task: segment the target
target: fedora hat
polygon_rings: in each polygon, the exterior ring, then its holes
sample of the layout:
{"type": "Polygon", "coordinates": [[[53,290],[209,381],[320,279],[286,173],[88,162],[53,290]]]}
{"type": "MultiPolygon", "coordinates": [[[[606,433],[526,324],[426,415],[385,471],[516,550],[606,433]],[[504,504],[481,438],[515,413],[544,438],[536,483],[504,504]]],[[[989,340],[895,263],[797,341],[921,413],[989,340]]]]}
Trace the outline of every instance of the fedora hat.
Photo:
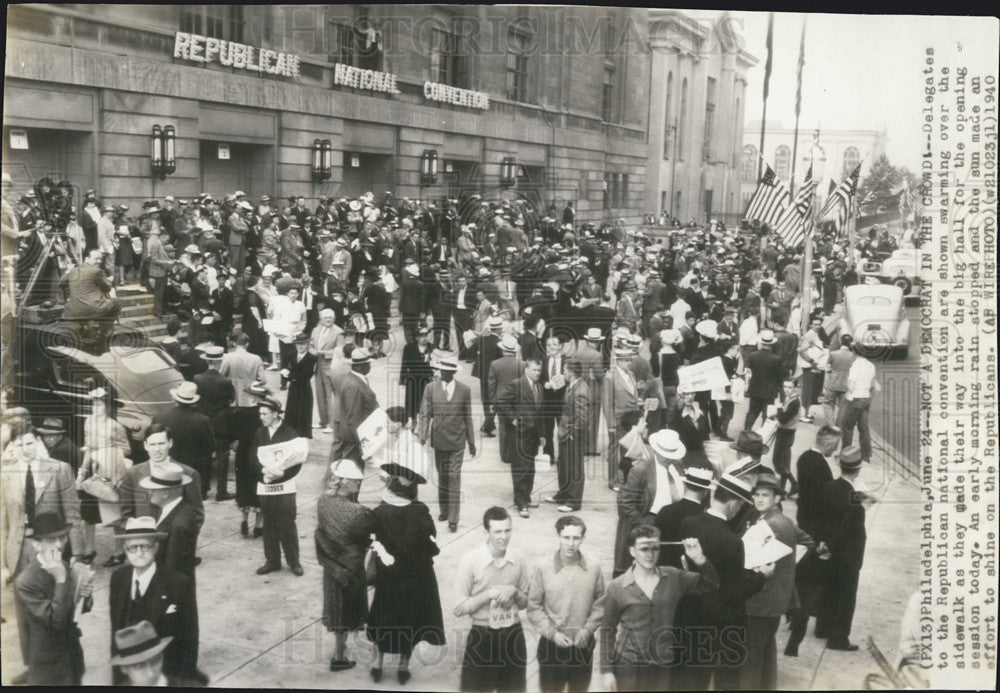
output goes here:
{"type": "Polygon", "coordinates": [[[662,429],[649,436],[649,444],[653,451],[659,456],[669,460],[679,460],[683,459],[686,453],[686,449],[677,432],[670,429],[662,429]]]}
{"type": "Polygon", "coordinates": [[[341,459],[330,464],[330,471],[331,475],[344,479],[363,480],[363,474],[357,463],[350,459],[341,459]]]}
{"type": "Polygon", "coordinates": [[[163,539],[167,537],[167,533],[157,530],[156,521],[152,516],[141,516],[127,519],[122,535],[119,537],[123,540],[133,538],[144,538],[163,539]]]}
{"type": "Polygon", "coordinates": [[[270,396],[272,394],[264,381],[257,381],[252,383],[244,389],[244,392],[251,395],[262,398],[270,396]]]}
{"type": "Polygon", "coordinates": [[[258,407],[265,407],[271,409],[280,415],[283,411],[281,403],[277,400],[270,396],[266,396],[260,398],[257,404],[258,407]]]}
{"type": "Polygon", "coordinates": [[[206,345],[202,347],[198,347],[198,350],[204,354],[204,358],[214,360],[218,360],[223,358],[225,351],[223,347],[216,345],[206,345]]]}
{"type": "Polygon", "coordinates": [[[354,350],[351,355],[351,361],[352,365],[362,365],[371,361],[371,356],[367,349],[362,347],[354,350]]]}
{"type": "Polygon", "coordinates": [[[143,488],[149,490],[155,490],[181,487],[192,482],[192,477],[184,473],[183,468],[178,464],[171,462],[165,462],[160,464],[150,466],[150,476],[140,480],[139,484],[143,488]]]}
{"type": "Polygon", "coordinates": [[[302,332],[295,337],[293,341],[296,344],[307,344],[310,342],[311,338],[309,334],[305,332],[302,332]]]}
{"type": "Polygon", "coordinates": [[[604,336],[600,328],[594,327],[589,328],[583,338],[588,341],[603,341],[604,336]]]}
{"type": "Polygon", "coordinates": [[[37,540],[57,537],[67,535],[70,530],[69,526],[58,513],[52,512],[43,512],[36,515],[31,525],[33,533],[31,537],[37,540]]]}
{"type": "Polygon", "coordinates": [[[698,467],[693,467],[685,470],[684,481],[685,484],[694,488],[702,490],[707,490],[711,488],[713,483],[713,474],[711,470],[698,467]]]}
{"type": "Polygon", "coordinates": [[[759,334],[759,341],[761,345],[769,345],[775,343],[775,339],[774,332],[769,329],[764,329],[759,334]]]}
{"type": "Polygon", "coordinates": [[[499,330],[503,328],[503,322],[502,318],[498,317],[490,317],[487,322],[487,328],[492,331],[499,330]]]}
{"type": "Polygon", "coordinates": [[[761,435],[754,431],[744,430],[739,433],[736,441],[730,444],[730,448],[750,455],[755,457],[759,457],[768,451],[768,446],[764,444],[761,435]]]}
{"type": "Polygon", "coordinates": [[[753,486],[753,491],[755,491],[759,488],[769,489],[779,494],[784,495],[784,490],[781,486],[778,477],[770,472],[765,471],[759,474],[753,486]]]}
{"type": "Polygon", "coordinates": [[[440,358],[434,363],[432,363],[432,368],[445,371],[458,371],[458,366],[457,361],[453,356],[447,355],[440,358]]]}
{"type": "Polygon", "coordinates": [[[111,658],[111,664],[115,666],[125,666],[142,663],[160,654],[173,640],[173,636],[159,637],[152,624],[145,620],[133,625],[119,630],[114,633],[114,641],[116,654],[111,658]]]}
{"type": "Polygon", "coordinates": [[[741,499],[747,502],[752,502],[752,490],[749,484],[745,481],[728,473],[724,473],[717,482],[717,488],[721,488],[726,490],[741,499]]]}
{"type": "Polygon", "coordinates": [[[61,419],[52,417],[53,418],[45,418],[42,424],[36,428],[38,433],[44,435],[49,435],[62,434],[66,433],[65,423],[61,419]]]}
{"type": "Polygon", "coordinates": [[[505,335],[501,340],[499,345],[501,350],[505,353],[512,354],[516,352],[518,348],[518,341],[511,335],[505,335]]]}
{"type": "Polygon", "coordinates": [[[402,454],[397,455],[397,461],[382,463],[379,467],[389,475],[399,477],[405,480],[422,484],[427,483],[426,476],[427,458],[422,446],[415,442],[409,450],[401,450],[402,454]]]}
{"type": "Polygon", "coordinates": [[[859,446],[853,445],[842,449],[840,454],[839,463],[842,470],[852,470],[860,468],[862,461],[862,453],[859,446]]]}
{"type": "Polygon", "coordinates": [[[197,385],[189,381],[181,384],[176,388],[170,390],[170,394],[175,401],[182,404],[192,404],[196,403],[200,400],[200,396],[197,392],[197,385]]]}

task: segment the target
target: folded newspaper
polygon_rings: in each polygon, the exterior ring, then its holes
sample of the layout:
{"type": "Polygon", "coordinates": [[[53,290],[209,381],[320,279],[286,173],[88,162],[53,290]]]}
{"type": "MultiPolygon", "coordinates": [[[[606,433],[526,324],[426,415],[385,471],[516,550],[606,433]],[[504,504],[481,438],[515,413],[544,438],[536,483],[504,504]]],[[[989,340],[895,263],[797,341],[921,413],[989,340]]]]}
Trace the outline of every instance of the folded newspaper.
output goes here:
{"type": "Polygon", "coordinates": [[[742,538],[744,545],[746,569],[754,569],[769,563],[773,563],[793,552],[792,548],[777,539],[767,522],[762,520],[749,527],[742,538]]]}
{"type": "Polygon", "coordinates": [[[282,472],[293,466],[306,462],[309,449],[309,440],[303,437],[299,437],[289,441],[258,447],[258,458],[264,469],[279,477],[282,472]]]}
{"type": "Polygon", "coordinates": [[[388,439],[388,419],[384,410],[376,409],[357,427],[357,432],[361,445],[363,458],[368,458],[373,456],[378,450],[384,446],[388,439]]]}

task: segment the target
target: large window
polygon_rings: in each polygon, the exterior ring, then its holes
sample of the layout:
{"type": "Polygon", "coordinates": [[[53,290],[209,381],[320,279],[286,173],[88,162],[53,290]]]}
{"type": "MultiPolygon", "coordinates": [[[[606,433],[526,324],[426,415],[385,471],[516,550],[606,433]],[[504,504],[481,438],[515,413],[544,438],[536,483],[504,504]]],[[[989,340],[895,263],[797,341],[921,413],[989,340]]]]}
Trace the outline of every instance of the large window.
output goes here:
{"type": "Polygon", "coordinates": [[[616,182],[614,174],[609,173],[605,173],[604,178],[603,205],[603,209],[607,210],[612,208],[613,204],[613,200],[616,194],[616,182]]]}
{"type": "Polygon", "coordinates": [[[330,62],[378,71],[383,70],[383,38],[380,31],[363,15],[352,24],[333,21],[330,25],[330,62]]]}
{"type": "Polygon", "coordinates": [[[624,208],[628,208],[629,192],[629,174],[621,174],[620,187],[620,194],[619,207],[624,208]]]}
{"type": "Polygon", "coordinates": [[[860,160],[860,153],[858,149],[854,147],[849,147],[844,150],[843,165],[843,175],[846,176],[850,174],[858,164],[860,160]]]}
{"type": "Polygon", "coordinates": [[[790,175],[791,153],[790,148],[784,145],[780,145],[775,151],[774,171],[778,179],[783,180],[787,180],[790,175]]]}
{"type": "Polygon", "coordinates": [[[678,117],[679,123],[677,137],[678,160],[684,161],[685,147],[686,143],[685,138],[687,134],[688,81],[685,77],[682,81],[680,103],[680,112],[678,117]]]}
{"type": "Polygon", "coordinates": [[[743,148],[742,171],[742,182],[754,183],[757,181],[758,159],[758,151],[754,145],[747,144],[743,148]]]}
{"type": "Polygon", "coordinates": [[[180,31],[190,33],[198,34],[217,39],[238,42],[244,42],[244,10],[242,5],[199,5],[197,6],[181,6],[180,31]]]}
{"type": "Polygon", "coordinates": [[[673,86],[673,79],[672,72],[668,72],[666,87],[666,92],[664,116],[663,155],[663,159],[669,159],[671,156],[672,136],[672,108],[673,86]]]}
{"type": "Polygon", "coordinates": [[[614,94],[614,82],[615,72],[613,68],[605,67],[603,71],[602,98],[602,103],[601,116],[603,121],[607,122],[611,122],[613,118],[614,94]]]}
{"type": "Polygon", "coordinates": [[[508,31],[508,45],[506,71],[507,77],[507,99],[523,102],[527,100],[528,47],[530,38],[525,34],[512,29],[508,31]]]}
{"type": "Polygon", "coordinates": [[[465,53],[461,36],[456,33],[433,29],[430,57],[430,79],[439,83],[461,88],[469,88],[468,57],[465,53]]]}
{"type": "Polygon", "coordinates": [[[741,100],[737,97],[735,103],[736,104],[733,116],[733,127],[732,138],[728,148],[732,153],[732,164],[734,167],[739,165],[739,161],[740,153],[737,145],[740,140],[740,124],[742,123],[741,108],[741,100]]]}
{"type": "Polygon", "coordinates": [[[708,160],[712,158],[712,152],[714,151],[716,92],[717,81],[714,78],[708,77],[706,87],[705,120],[704,140],[702,156],[703,160],[708,160]]]}

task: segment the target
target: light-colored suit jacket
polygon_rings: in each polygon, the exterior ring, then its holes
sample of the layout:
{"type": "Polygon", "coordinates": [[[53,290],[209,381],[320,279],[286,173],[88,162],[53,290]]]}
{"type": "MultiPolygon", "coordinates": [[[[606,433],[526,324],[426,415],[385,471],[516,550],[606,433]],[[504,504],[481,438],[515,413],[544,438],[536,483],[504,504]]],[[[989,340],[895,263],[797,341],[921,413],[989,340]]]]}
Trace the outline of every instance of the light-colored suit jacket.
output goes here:
{"type": "Polygon", "coordinates": [[[236,394],[235,406],[245,407],[256,406],[257,399],[244,391],[249,385],[258,380],[265,380],[265,370],[262,360],[258,355],[249,353],[244,349],[237,349],[224,355],[220,366],[219,372],[233,383],[236,394]]]}
{"type": "Polygon", "coordinates": [[[343,330],[336,325],[332,325],[328,328],[320,324],[314,328],[311,335],[310,350],[317,355],[319,362],[319,368],[316,369],[318,374],[321,368],[328,368],[334,356],[334,350],[338,347],[340,336],[343,330]],[[321,338],[325,329],[327,333],[321,338]]]}
{"type": "MultiPolygon", "coordinates": [[[[33,555],[24,542],[25,536],[24,482],[27,468],[19,462],[3,467],[0,473],[0,496],[2,500],[0,531],[3,566],[13,578],[22,570],[33,555]]],[[[83,548],[83,527],[79,509],[79,499],[76,491],[74,475],[69,465],[60,461],[44,458],[39,461],[39,471],[34,477],[36,496],[35,513],[56,512],[70,525],[70,540],[74,555],[79,555],[83,548]]]]}
{"type": "Polygon", "coordinates": [[[591,416],[590,412],[593,405],[590,389],[582,378],[577,380],[571,385],[566,386],[561,417],[559,423],[559,439],[565,442],[571,435],[580,444],[585,444],[588,439],[591,416]]]}
{"type": "MultiPolygon", "coordinates": [[[[610,429],[627,411],[639,410],[639,395],[634,378],[630,373],[624,372],[618,367],[613,364],[602,385],[602,406],[607,424],[610,429]]],[[[627,369],[628,364],[620,361],[618,365],[627,369]]]]}

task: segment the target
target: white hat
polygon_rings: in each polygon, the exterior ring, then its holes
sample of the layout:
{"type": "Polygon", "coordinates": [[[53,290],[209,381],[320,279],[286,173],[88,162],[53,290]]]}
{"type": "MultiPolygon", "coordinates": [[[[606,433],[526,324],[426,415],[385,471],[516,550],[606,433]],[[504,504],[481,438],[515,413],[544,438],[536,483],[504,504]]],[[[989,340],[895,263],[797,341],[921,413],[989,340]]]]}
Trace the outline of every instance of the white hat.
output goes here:
{"type": "Polygon", "coordinates": [[[765,345],[773,344],[775,341],[775,336],[773,331],[769,329],[764,329],[759,334],[759,340],[760,344],[765,345]]]}
{"type": "Polygon", "coordinates": [[[717,322],[713,320],[703,320],[696,325],[695,330],[699,335],[708,339],[714,340],[718,338],[717,326],[717,322]]]}
{"type": "Polygon", "coordinates": [[[518,348],[518,341],[511,335],[505,335],[501,340],[499,346],[502,351],[508,353],[515,353],[518,348]]]}
{"type": "Polygon", "coordinates": [[[363,474],[357,463],[350,459],[342,459],[331,463],[330,469],[331,475],[345,479],[363,480],[363,474]]]}
{"type": "Polygon", "coordinates": [[[444,355],[431,363],[432,369],[447,371],[458,371],[458,364],[456,359],[452,356],[448,355],[444,355]]]}
{"type": "Polygon", "coordinates": [[[670,429],[662,429],[649,436],[649,442],[652,449],[659,456],[671,460],[679,460],[683,459],[686,453],[686,449],[677,432],[670,429]]]}
{"type": "Polygon", "coordinates": [[[660,339],[661,343],[669,345],[678,344],[684,340],[680,331],[676,329],[671,328],[669,329],[665,329],[660,332],[660,339]]]}

